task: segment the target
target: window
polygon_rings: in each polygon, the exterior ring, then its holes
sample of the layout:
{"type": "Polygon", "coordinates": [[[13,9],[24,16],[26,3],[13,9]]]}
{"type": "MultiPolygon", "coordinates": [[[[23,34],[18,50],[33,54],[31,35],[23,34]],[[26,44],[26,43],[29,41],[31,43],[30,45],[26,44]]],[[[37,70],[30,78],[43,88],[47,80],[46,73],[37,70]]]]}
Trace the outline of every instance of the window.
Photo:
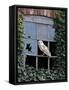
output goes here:
{"type": "Polygon", "coordinates": [[[51,64],[54,59],[55,57],[56,59],[55,49],[56,47],[55,46],[56,42],[54,40],[55,33],[55,29],[53,27],[53,20],[49,18],[40,16],[25,16],[24,25],[25,39],[24,38],[25,42],[25,48],[24,53],[27,57],[26,60],[27,64],[31,65],[32,63],[34,67],[35,60],[36,62],[36,69],[41,68],[48,68],[49,71],[50,67],[50,63],[51,61],[51,64]],[[48,47],[51,52],[51,57],[50,59],[47,55],[43,55],[43,53],[39,48],[38,44],[38,40],[42,40],[44,44],[48,47]],[[33,62],[34,60],[34,64],[33,62]]]}

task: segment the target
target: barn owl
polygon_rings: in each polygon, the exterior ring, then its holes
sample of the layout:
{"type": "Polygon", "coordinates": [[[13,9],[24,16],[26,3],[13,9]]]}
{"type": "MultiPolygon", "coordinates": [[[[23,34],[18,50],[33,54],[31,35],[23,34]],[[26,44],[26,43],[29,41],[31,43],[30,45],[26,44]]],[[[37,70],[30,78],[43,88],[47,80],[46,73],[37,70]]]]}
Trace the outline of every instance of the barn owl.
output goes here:
{"type": "Polygon", "coordinates": [[[48,56],[51,57],[51,52],[50,52],[48,47],[44,44],[42,40],[39,40],[38,43],[38,45],[41,51],[48,56]]]}

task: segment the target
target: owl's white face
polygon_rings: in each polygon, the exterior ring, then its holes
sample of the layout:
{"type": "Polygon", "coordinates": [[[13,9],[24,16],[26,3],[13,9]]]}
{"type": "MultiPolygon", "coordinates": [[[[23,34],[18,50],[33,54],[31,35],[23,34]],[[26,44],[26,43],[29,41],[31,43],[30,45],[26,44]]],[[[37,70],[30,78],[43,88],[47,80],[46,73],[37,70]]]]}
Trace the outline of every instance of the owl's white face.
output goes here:
{"type": "Polygon", "coordinates": [[[42,45],[43,45],[43,41],[39,40],[38,42],[42,45]]]}
{"type": "Polygon", "coordinates": [[[39,39],[39,43],[42,43],[41,39],[40,41],[39,39]]]}

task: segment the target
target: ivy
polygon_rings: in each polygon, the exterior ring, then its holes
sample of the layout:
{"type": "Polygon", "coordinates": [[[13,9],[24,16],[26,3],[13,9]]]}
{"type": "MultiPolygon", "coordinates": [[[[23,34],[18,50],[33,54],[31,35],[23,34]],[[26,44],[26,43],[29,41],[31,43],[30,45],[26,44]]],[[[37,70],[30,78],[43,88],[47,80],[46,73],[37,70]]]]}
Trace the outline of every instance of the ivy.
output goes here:
{"type": "MultiPolygon", "coordinates": [[[[63,71],[63,75],[65,76],[65,66],[66,68],[65,63],[65,41],[66,43],[65,38],[65,12],[60,10],[59,12],[57,9],[56,14],[56,19],[54,20],[54,24],[56,31],[55,29],[55,34],[56,48],[56,54],[58,57],[55,61],[55,65],[53,65],[58,67],[55,69],[62,71],[63,71]]],[[[55,68],[55,67],[54,66],[54,68],[55,68]]],[[[60,74],[61,74],[61,73],[60,72],[60,74]]]]}
{"type": "Polygon", "coordinates": [[[23,22],[24,18],[23,20],[23,15],[19,10],[18,12],[18,24],[17,22],[18,30],[18,41],[17,54],[17,67],[18,73],[17,71],[18,75],[17,73],[18,77],[17,75],[18,80],[21,80],[23,77],[23,63],[24,57],[22,53],[24,48],[24,26],[23,22]]]}

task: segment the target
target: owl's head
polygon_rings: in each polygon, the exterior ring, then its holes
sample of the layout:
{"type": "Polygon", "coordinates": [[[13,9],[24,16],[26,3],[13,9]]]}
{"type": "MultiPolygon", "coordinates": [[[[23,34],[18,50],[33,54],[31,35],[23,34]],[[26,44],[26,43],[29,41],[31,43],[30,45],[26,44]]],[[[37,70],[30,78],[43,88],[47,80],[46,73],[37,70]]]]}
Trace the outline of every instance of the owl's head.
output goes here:
{"type": "Polygon", "coordinates": [[[43,45],[43,41],[41,40],[38,41],[40,45],[43,45]]]}

